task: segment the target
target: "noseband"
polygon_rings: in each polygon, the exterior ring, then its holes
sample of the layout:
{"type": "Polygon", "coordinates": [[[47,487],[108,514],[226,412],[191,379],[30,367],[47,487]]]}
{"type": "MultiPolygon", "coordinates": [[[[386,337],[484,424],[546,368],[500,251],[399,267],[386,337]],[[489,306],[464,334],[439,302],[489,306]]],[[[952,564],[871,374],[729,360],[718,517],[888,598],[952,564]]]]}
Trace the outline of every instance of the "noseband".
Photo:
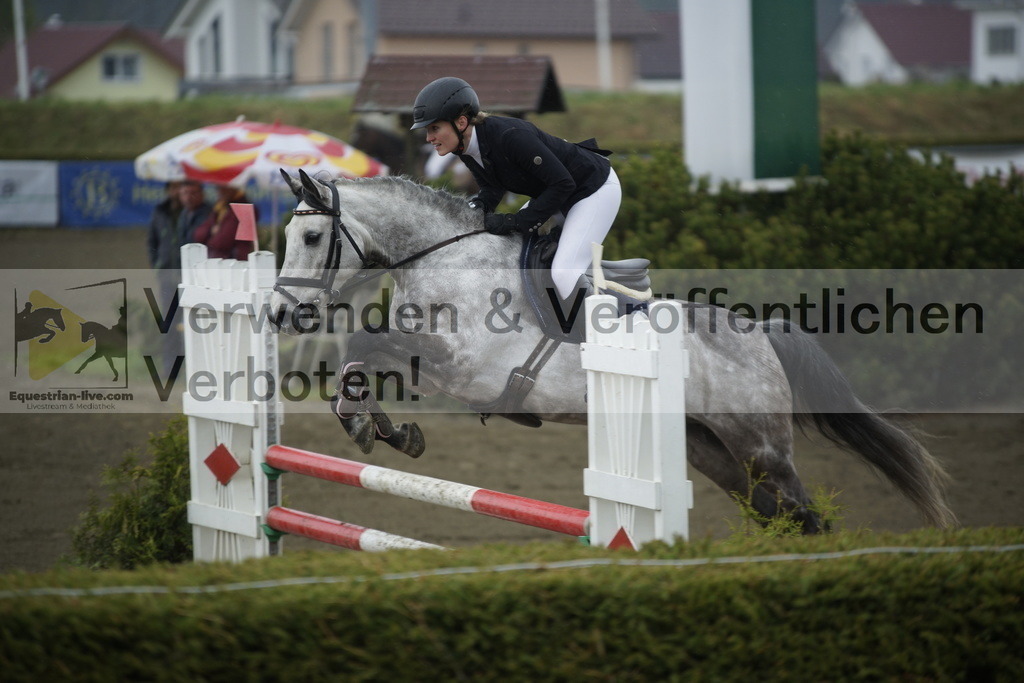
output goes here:
{"type": "Polygon", "coordinates": [[[330,242],[323,270],[319,278],[278,277],[273,288],[294,305],[304,305],[296,297],[285,289],[282,285],[310,287],[318,287],[318,292],[311,305],[317,307],[321,304],[332,305],[340,296],[340,290],[334,289],[334,283],[339,265],[342,248],[341,236],[344,235],[360,260],[364,269],[368,266],[368,262],[346,226],[340,219],[340,204],[338,188],[331,182],[328,186],[332,194],[333,207],[326,205],[320,198],[307,191],[303,195],[303,201],[313,208],[306,210],[295,209],[293,215],[327,215],[332,216],[330,242]]]}

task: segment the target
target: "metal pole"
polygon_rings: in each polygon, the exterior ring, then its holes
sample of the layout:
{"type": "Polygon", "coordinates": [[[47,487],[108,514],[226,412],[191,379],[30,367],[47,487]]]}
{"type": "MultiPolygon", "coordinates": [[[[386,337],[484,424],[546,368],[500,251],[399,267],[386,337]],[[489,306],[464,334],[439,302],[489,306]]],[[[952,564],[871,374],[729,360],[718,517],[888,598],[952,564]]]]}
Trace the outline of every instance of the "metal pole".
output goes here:
{"type": "Polygon", "coordinates": [[[606,92],[612,89],[611,39],[609,0],[595,0],[595,15],[598,73],[600,89],[606,92]]]}
{"type": "Polygon", "coordinates": [[[15,35],[15,49],[18,80],[17,81],[17,89],[19,100],[26,101],[31,97],[28,70],[28,63],[25,36],[23,0],[12,0],[15,35]]]}

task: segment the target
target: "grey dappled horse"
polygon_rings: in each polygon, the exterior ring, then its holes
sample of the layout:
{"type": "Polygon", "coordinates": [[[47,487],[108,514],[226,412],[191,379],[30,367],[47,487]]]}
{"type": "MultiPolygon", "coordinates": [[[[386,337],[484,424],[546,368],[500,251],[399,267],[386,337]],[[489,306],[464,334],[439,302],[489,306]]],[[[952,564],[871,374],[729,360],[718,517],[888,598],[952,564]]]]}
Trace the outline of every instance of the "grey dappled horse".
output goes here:
{"type": "MultiPolygon", "coordinates": [[[[482,216],[462,199],[395,176],[321,183],[303,173],[288,181],[300,202],[286,229],[286,255],[271,308],[289,313],[281,321],[286,330],[296,308],[322,308],[340,297],[334,283],[344,283],[366,267],[389,268],[395,283],[390,309],[390,332],[376,334],[363,329],[352,336],[341,373],[358,369],[372,378],[376,372],[407,372],[412,358],[420,357],[417,393],[446,395],[472,407],[486,404],[504,392],[511,368],[522,363],[543,336],[525,302],[517,267],[522,237],[481,234],[482,216]],[[433,331],[426,329],[427,318],[414,318],[425,329],[411,329],[410,312],[429,310],[440,303],[455,304],[441,314],[433,331]]],[[[751,479],[764,478],[751,494],[754,507],[765,516],[791,511],[809,534],[822,530],[818,517],[806,508],[809,498],[793,467],[793,424],[810,425],[881,472],[916,506],[929,523],[944,526],[956,523],[940,489],[946,474],[916,438],[861,403],[838,368],[811,336],[778,320],[761,322],[761,334],[742,334],[726,322],[730,312],[718,307],[688,304],[688,312],[696,322],[687,338],[690,374],[686,387],[687,451],[689,462],[726,492],[749,493],[751,479]]],[[[544,421],[586,424],[586,379],[577,345],[560,344],[521,407],[544,421]]],[[[423,451],[424,440],[416,423],[392,426],[374,400],[360,401],[355,390],[348,388],[349,408],[337,411],[347,432],[367,454],[377,439],[414,456],[423,451]]]]}

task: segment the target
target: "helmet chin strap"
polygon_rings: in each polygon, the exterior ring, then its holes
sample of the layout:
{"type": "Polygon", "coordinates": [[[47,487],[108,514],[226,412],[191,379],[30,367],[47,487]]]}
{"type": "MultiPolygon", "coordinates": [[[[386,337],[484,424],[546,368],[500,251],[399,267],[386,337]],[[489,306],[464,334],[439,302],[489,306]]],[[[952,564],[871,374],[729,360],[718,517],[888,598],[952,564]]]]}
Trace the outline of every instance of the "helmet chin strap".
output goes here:
{"type": "MultiPolygon", "coordinates": [[[[457,124],[457,119],[450,122],[453,128],[456,133],[459,143],[455,151],[456,155],[462,155],[465,151],[464,131],[460,130],[457,124]]],[[[468,123],[467,128],[468,130],[468,123]]]]}

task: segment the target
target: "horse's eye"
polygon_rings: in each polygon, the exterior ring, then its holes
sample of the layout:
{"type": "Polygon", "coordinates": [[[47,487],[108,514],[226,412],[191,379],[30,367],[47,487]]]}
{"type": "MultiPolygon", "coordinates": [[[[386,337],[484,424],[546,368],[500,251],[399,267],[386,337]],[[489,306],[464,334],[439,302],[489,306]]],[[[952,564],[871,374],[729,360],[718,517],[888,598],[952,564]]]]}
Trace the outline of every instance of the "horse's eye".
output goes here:
{"type": "Polygon", "coordinates": [[[321,234],[317,232],[309,232],[304,235],[304,244],[307,246],[315,246],[320,242],[321,234]]]}

